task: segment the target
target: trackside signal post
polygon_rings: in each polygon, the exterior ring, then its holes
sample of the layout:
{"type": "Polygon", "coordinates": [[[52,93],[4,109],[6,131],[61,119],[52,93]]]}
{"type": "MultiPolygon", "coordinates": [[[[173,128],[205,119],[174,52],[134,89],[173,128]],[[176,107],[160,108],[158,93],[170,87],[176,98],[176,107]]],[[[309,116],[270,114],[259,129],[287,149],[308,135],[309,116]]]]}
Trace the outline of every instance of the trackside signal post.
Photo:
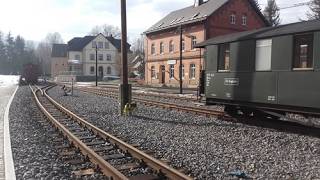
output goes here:
{"type": "Polygon", "coordinates": [[[120,105],[120,115],[124,115],[124,108],[127,103],[131,103],[131,90],[132,92],[131,84],[128,83],[128,70],[127,51],[127,27],[126,8],[126,0],[121,0],[121,29],[122,33],[121,42],[121,59],[122,63],[121,76],[121,83],[119,87],[119,91],[120,93],[119,97],[120,105]]]}

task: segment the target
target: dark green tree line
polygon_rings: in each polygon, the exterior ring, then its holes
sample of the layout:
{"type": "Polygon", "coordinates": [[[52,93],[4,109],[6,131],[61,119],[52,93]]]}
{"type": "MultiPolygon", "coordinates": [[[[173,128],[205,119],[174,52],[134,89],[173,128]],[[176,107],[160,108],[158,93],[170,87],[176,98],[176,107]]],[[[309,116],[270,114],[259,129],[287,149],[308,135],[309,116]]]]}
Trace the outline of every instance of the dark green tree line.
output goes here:
{"type": "Polygon", "coordinates": [[[20,74],[22,70],[23,65],[29,63],[38,63],[38,59],[35,55],[34,49],[26,48],[26,43],[23,37],[19,36],[19,35],[14,38],[10,32],[6,35],[4,35],[1,31],[0,33],[0,74],[20,74]]]}

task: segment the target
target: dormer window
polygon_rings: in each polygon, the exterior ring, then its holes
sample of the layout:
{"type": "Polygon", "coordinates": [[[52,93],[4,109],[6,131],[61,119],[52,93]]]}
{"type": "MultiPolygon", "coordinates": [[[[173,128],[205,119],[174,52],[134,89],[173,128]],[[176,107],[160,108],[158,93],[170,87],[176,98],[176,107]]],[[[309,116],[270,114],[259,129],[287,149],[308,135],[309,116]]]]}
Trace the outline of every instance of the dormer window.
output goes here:
{"type": "Polygon", "coordinates": [[[231,14],[230,17],[230,24],[231,24],[235,25],[236,23],[236,15],[235,14],[231,14]]]}

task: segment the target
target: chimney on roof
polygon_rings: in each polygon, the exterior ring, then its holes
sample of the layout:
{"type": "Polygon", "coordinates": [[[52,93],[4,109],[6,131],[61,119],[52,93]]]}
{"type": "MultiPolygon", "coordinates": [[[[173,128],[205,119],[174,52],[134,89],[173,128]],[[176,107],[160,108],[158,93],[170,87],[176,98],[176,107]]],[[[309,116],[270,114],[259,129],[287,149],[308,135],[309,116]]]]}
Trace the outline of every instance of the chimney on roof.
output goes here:
{"type": "Polygon", "coordinates": [[[204,0],[195,0],[195,2],[194,6],[196,7],[202,5],[204,2],[204,0]]]}

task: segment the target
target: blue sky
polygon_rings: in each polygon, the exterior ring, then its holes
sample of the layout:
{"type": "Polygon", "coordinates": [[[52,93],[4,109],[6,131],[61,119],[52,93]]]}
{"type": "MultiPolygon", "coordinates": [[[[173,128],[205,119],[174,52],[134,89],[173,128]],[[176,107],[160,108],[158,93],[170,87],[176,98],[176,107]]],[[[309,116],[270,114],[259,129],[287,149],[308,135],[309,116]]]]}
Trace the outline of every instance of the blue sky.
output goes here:
{"type": "MultiPolygon", "coordinates": [[[[120,26],[120,0],[34,0],[30,1],[22,0],[0,0],[0,30],[5,33],[10,31],[15,35],[21,34],[25,39],[37,41],[43,40],[48,32],[59,32],[62,36],[65,42],[76,36],[85,36],[95,25],[108,24],[120,26]]],[[[185,7],[193,4],[194,0],[127,0],[128,29],[129,37],[132,40],[171,11],[185,7]]],[[[281,12],[282,23],[289,23],[298,21],[301,18],[305,18],[305,13],[309,9],[305,6],[301,7],[283,10],[281,12]]],[[[286,7],[296,3],[305,2],[309,0],[277,0],[279,7],[286,7]]],[[[267,2],[267,0],[258,0],[262,8],[267,2]]]]}

